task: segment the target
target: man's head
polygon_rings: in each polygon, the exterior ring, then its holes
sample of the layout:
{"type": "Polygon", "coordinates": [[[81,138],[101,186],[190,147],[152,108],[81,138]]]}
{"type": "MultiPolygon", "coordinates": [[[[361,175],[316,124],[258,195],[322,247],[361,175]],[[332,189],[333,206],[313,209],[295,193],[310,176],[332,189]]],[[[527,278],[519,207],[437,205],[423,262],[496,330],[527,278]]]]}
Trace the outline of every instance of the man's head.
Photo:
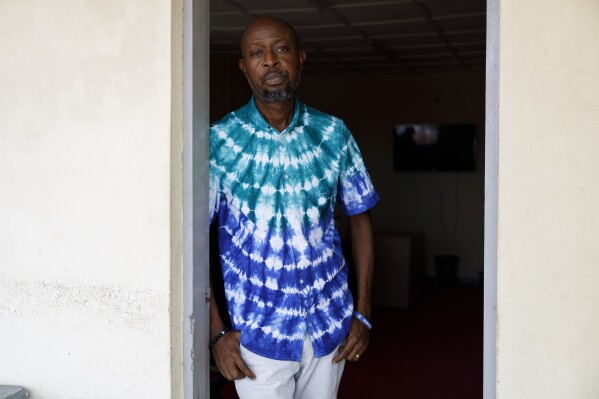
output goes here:
{"type": "Polygon", "coordinates": [[[297,35],[294,29],[288,22],[276,17],[260,17],[253,21],[245,30],[241,39],[241,47],[242,57],[239,61],[239,66],[245,75],[258,101],[265,103],[271,103],[291,99],[300,81],[301,73],[306,56],[305,52],[300,50],[297,35]]]}

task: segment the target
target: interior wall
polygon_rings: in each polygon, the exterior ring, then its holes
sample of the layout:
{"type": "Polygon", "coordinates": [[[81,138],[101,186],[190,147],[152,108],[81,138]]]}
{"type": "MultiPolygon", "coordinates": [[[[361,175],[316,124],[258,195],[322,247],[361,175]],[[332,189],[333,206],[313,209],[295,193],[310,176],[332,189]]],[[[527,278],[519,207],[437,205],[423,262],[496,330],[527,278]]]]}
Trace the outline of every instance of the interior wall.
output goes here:
{"type": "Polygon", "coordinates": [[[499,139],[497,274],[497,397],[501,399],[516,398],[593,398],[599,395],[599,348],[597,336],[599,329],[599,245],[599,160],[597,156],[599,116],[599,47],[593,38],[599,37],[599,3],[594,0],[534,0],[523,2],[519,0],[500,0],[499,139]]]}
{"type": "Polygon", "coordinates": [[[0,4],[0,169],[0,383],[26,386],[32,398],[165,398],[171,395],[170,265],[171,159],[171,1],[161,0],[113,0],[98,2],[4,0],[0,4]]]}
{"type": "MultiPolygon", "coordinates": [[[[459,277],[466,280],[476,281],[483,270],[484,148],[484,114],[485,78],[483,72],[458,72],[440,74],[371,76],[356,75],[318,77],[305,72],[298,90],[298,98],[307,104],[342,118],[355,136],[375,185],[383,200],[372,210],[376,231],[423,233],[426,239],[427,253],[427,275],[434,275],[434,254],[452,254],[460,256],[459,277]],[[476,123],[478,139],[476,172],[433,172],[399,173],[393,171],[393,126],[402,123],[476,123]]],[[[214,120],[245,103],[251,94],[234,57],[213,57],[211,72],[211,115],[214,120]]]]}
{"type": "Polygon", "coordinates": [[[484,75],[480,73],[450,73],[435,75],[363,76],[314,78],[306,76],[298,93],[300,99],[308,104],[342,118],[355,136],[375,185],[382,199],[372,212],[376,231],[423,233],[425,238],[427,265],[427,275],[434,275],[433,256],[439,254],[451,254],[460,256],[459,277],[476,280],[483,267],[484,139],[484,75]],[[393,126],[402,123],[476,123],[479,142],[477,149],[477,167],[475,172],[425,172],[399,173],[393,171],[393,126]]]}

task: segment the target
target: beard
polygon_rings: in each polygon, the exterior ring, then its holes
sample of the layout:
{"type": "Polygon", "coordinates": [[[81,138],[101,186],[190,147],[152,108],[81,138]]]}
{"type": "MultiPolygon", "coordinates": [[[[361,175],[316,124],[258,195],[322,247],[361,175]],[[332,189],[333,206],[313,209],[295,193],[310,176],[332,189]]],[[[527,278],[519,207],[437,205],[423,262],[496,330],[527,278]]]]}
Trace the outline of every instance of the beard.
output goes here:
{"type": "Polygon", "coordinates": [[[284,101],[291,98],[293,95],[293,89],[290,84],[283,89],[271,91],[269,90],[263,90],[263,96],[266,102],[269,103],[284,101]]]}
{"type": "MultiPolygon", "coordinates": [[[[247,80],[253,92],[261,98],[264,102],[268,103],[272,103],[284,101],[293,98],[295,89],[298,85],[292,86],[289,82],[285,88],[273,90],[263,89],[262,91],[258,91],[251,81],[246,75],[247,80]]],[[[264,83],[270,76],[275,75],[280,75],[286,78],[288,77],[288,72],[282,72],[275,68],[273,68],[260,78],[261,83],[264,83]]],[[[298,83],[299,81],[299,77],[302,75],[298,75],[298,83]]]]}

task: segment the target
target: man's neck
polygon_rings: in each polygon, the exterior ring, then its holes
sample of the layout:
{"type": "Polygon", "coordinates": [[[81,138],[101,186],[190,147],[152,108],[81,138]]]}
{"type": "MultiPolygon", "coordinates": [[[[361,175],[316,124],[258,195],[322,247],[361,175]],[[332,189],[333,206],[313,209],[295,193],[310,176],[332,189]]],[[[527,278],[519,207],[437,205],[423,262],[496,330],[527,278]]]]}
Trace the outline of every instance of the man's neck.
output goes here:
{"type": "Polygon", "coordinates": [[[287,128],[293,119],[295,108],[295,99],[293,97],[287,100],[270,103],[263,103],[255,99],[256,106],[261,114],[271,126],[281,132],[287,128]]]}

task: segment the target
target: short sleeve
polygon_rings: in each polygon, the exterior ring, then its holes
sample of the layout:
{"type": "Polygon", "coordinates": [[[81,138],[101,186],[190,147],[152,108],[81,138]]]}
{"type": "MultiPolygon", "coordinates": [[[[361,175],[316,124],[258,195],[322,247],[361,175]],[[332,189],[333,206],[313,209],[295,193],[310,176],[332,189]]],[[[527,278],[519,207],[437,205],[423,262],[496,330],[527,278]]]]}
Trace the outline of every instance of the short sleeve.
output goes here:
{"type": "Polygon", "coordinates": [[[366,211],[370,209],[378,202],[380,198],[375,189],[371,179],[367,171],[356,142],[350,132],[345,127],[346,135],[346,143],[341,152],[340,166],[339,191],[339,197],[341,205],[347,215],[352,216],[366,211]]]}
{"type": "Polygon", "coordinates": [[[211,167],[209,178],[209,222],[211,225],[217,215],[220,201],[219,196],[220,189],[219,188],[219,180],[217,176],[213,173],[211,167]]]}

